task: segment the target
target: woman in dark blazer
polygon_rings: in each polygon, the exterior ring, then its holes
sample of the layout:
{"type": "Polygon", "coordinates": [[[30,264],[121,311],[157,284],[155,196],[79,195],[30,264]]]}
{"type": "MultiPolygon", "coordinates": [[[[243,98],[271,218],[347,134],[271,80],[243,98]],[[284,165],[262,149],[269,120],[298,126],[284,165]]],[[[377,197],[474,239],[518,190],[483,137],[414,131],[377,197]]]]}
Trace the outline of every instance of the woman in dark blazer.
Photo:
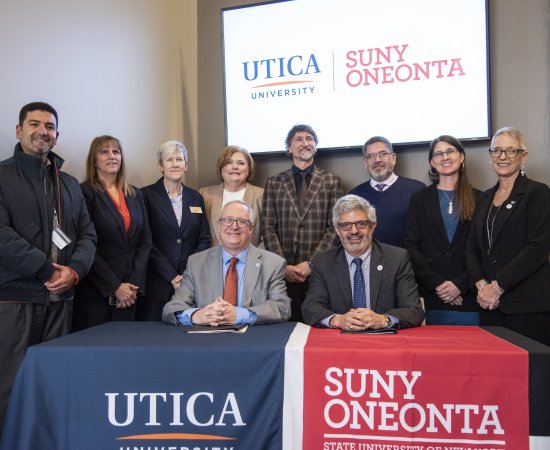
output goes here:
{"type": "Polygon", "coordinates": [[[191,254],[210,248],[210,236],[203,198],[198,192],[184,185],[181,180],[188,167],[188,152],[184,145],[177,141],[168,141],[161,146],[157,154],[159,168],[163,175],[157,182],[142,189],[152,234],[153,243],[147,273],[147,294],[137,305],[137,320],[162,320],[162,309],[171,298],[176,288],[180,285],[188,258],[191,254]]]}
{"type": "Polygon", "coordinates": [[[431,144],[429,150],[430,176],[433,181],[432,185],[414,194],[408,209],[404,244],[410,254],[420,294],[424,299],[427,324],[462,325],[479,325],[479,307],[476,302],[476,295],[468,275],[464,255],[471,220],[475,206],[476,196],[480,193],[469,185],[465,163],[465,151],[461,143],[453,136],[444,135],[435,139],[431,144]]]}
{"type": "Polygon", "coordinates": [[[136,304],[145,290],[145,276],[151,243],[151,236],[144,204],[141,192],[126,182],[123,150],[119,140],[111,136],[99,136],[92,141],[86,162],[86,178],[81,186],[91,219],[96,229],[98,245],[92,267],[88,275],[76,286],[73,319],[73,330],[75,331],[111,321],[120,320],[134,320],[136,304]]]}
{"type": "Polygon", "coordinates": [[[489,151],[491,166],[499,178],[497,184],[480,196],[476,208],[466,251],[466,260],[470,275],[478,291],[477,300],[481,307],[481,324],[504,326],[550,346],[550,188],[544,184],[529,179],[525,176],[524,169],[527,153],[524,135],[516,128],[506,127],[497,131],[493,137],[489,151]]]}

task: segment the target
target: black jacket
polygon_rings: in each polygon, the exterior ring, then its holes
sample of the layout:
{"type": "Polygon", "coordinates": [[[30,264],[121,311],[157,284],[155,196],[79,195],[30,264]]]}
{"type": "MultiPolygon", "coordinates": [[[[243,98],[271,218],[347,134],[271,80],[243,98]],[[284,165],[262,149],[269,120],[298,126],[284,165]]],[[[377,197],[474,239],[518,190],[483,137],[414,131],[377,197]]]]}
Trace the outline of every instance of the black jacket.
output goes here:
{"type": "MultiPolygon", "coordinates": [[[[73,177],[59,170],[64,161],[51,151],[48,155],[49,166],[45,165],[40,157],[25,154],[18,142],[12,157],[0,163],[0,301],[21,301],[46,304],[50,294],[43,284],[53,276],[54,268],[48,258],[52,243],[53,209],[54,201],[59,214],[60,227],[72,241],[59,253],[59,263],[67,266],[76,271],[81,280],[85,277],[93,261],[96,245],[96,234],[92,224],[77,180],[73,177]],[[47,195],[44,188],[48,182],[48,171],[52,183],[50,191],[54,194],[47,195]]],[[[73,288],[62,295],[62,299],[73,298],[73,288]]]]}
{"type": "Polygon", "coordinates": [[[489,251],[487,241],[487,214],[499,184],[484,192],[478,199],[466,250],[466,262],[473,283],[483,278],[490,282],[495,279],[505,291],[500,300],[500,310],[506,314],[524,314],[550,311],[550,265],[549,261],[550,243],[550,188],[544,184],[531,180],[524,176],[518,176],[508,199],[504,201],[495,219],[492,232],[493,245],[489,251]]]}
{"type": "MultiPolygon", "coordinates": [[[[183,274],[187,264],[187,260],[190,255],[206,249],[210,247],[210,232],[203,199],[198,192],[182,184],[182,215],[181,226],[178,223],[172,206],[161,177],[157,182],[142,189],[152,235],[153,244],[150,254],[147,275],[147,297],[144,301],[157,301],[163,304],[170,300],[173,293],[171,281],[177,274],[183,274]]],[[[161,307],[156,318],[161,321],[161,307]]]]}
{"type": "MultiPolygon", "coordinates": [[[[435,184],[413,194],[407,213],[406,230],[404,241],[405,248],[409,251],[412,265],[418,285],[420,294],[424,299],[426,309],[465,311],[479,311],[479,307],[476,301],[476,293],[467,271],[464,253],[471,223],[459,220],[453,239],[449,243],[441,213],[437,185],[435,184]],[[444,303],[436,294],[435,289],[448,279],[460,290],[463,301],[462,305],[455,306],[444,303]]],[[[476,197],[481,193],[475,189],[476,197]]]]}
{"type": "Polygon", "coordinates": [[[115,292],[122,282],[130,283],[139,286],[139,294],[145,294],[145,278],[150,249],[152,244],[150,231],[142,194],[140,190],[136,188],[136,195],[125,197],[131,218],[131,223],[127,234],[124,230],[123,219],[106,191],[96,191],[87,184],[81,184],[82,190],[90,216],[95,226],[98,238],[98,246],[92,266],[88,276],[77,288],[77,295],[79,299],[84,297],[106,302],[107,298],[115,292]]]}

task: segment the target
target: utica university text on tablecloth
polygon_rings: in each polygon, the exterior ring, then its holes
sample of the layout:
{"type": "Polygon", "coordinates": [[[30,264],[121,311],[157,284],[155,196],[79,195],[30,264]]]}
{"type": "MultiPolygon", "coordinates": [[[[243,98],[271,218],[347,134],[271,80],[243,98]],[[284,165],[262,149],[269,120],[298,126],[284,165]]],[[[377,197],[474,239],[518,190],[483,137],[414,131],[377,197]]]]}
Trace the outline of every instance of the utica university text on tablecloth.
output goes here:
{"type": "Polygon", "coordinates": [[[219,426],[226,426],[241,427],[246,425],[242,418],[237,400],[234,393],[227,393],[223,404],[210,392],[198,392],[186,397],[185,393],[178,392],[174,393],[155,393],[104,393],[108,400],[108,420],[113,426],[122,427],[132,425],[136,416],[135,412],[137,408],[145,408],[147,413],[143,415],[149,419],[142,425],[149,426],[169,425],[174,426],[182,426],[187,423],[198,427],[219,426]],[[167,407],[170,411],[171,419],[169,424],[162,424],[158,419],[160,407],[164,413],[167,407]],[[207,418],[201,422],[195,412],[199,407],[203,418],[206,409],[211,408],[207,418]],[[117,400],[120,395],[121,399],[117,400]]]}

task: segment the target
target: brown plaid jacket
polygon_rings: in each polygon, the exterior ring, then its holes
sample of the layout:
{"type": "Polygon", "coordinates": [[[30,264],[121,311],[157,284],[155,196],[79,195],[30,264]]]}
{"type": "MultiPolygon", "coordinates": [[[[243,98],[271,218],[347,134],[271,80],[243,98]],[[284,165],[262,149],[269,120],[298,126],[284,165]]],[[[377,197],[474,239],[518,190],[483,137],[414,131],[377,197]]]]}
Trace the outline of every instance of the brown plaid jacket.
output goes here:
{"type": "Polygon", "coordinates": [[[311,177],[304,211],[300,215],[292,168],[269,178],[266,183],[263,197],[262,214],[262,231],[265,248],[285,258],[288,264],[294,265],[303,261],[311,261],[314,255],[336,245],[339,241],[332,225],[332,209],[337,199],[343,195],[341,179],[333,173],[320,169],[315,166],[311,177]]]}

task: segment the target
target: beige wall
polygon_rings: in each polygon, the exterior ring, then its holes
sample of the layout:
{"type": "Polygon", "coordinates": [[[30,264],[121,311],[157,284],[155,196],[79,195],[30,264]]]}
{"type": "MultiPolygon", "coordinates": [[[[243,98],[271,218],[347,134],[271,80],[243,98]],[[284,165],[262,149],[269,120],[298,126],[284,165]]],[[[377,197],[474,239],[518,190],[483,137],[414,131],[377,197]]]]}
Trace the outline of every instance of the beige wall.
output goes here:
{"type": "MultiPolygon", "coordinates": [[[[155,163],[155,151],[167,139],[181,139],[191,152],[190,167],[185,182],[193,187],[216,183],[215,162],[225,143],[220,18],[220,8],[257,2],[246,0],[99,0],[92,1],[52,0],[44,4],[33,0],[2,2],[0,13],[0,54],[3,60],[0,75],[0,160],[10,156],[15,142],[15,127],[20,106],[30,101],[41,100],[48,101],[59,110],[61,134],[57,150],[67,161],[66,169],[81,180],[84,173],[84,162],[91,139],[98,134],[110,133],[121,139],[126,152],[131,182],[139,186],[151,183],[159,176],[155,163]]],[[[510,124],[526,131],[530,151],[527,170],[531,177],[550,184],[550,2],[546,0],[490,0],[491,73],[493,129],[510,124]]],[[[365,180],[365,174],[359,162],[359,151],[318,155],[318,164],[342,175],[346,190],[365,180]]],[[[488,142],[467,145],[468,168],[473,182],[478,188],[487,188],[496,181],[490,172],[486,150],[488,142]]],[[[426,181],[426,151],[423,146],[400,152],[397,173],[426,181]]],[[[290,161],[283,155],[256,157],[258,168],[255,184],[263,185],[267,177],[290,166],[290,161]]],[[[444,30],[444,23],[434,27],[434,35],[444,30]]],[[[313,11],[312,16],[304,19],[306,23],[315,23],[313,11]]],[[[288,130],[280,130],[281,144],[288,130]]],[[[467,23],[463,30],[452,30],[467,33],[467,23]]]]}
{"type": "MultiPolygon", "coordinates": [[[[0,7],[0,53],[2,60],[0,76],[0,159],[11,156],[15,142],[15,127],[20,107],[31,101],[42,100],[50,103],[58,110],[60,136],[56,150],[66,159],[65,170],[82,179],[85,170],[84,163],[91,140],[97,135],[110,134],[119,138],[123,144],[131,182],[139,186],[150,183],[158,178],[159,172],[156,166],[156,150],[161,143],[169,139],[183,140],[191,153],[193,164],[197,163],[197,41],[196,0],[96,0],[92,1],[50,0],[44,3],[33,0],[3,1],[0,7]]],[[[188,178],[191,183],[197,183],[197,169],[190,171],[188,178]]]]}

